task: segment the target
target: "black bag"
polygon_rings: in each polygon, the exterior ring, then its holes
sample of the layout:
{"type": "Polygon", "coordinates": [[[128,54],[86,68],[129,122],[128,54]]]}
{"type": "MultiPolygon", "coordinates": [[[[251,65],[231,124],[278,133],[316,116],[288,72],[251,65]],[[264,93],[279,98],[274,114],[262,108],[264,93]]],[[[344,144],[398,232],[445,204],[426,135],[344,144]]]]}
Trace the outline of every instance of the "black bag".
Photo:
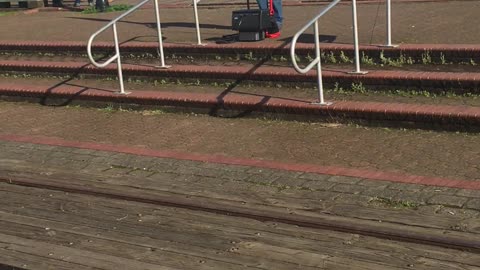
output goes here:
{"type": "Polygon", "coordinates": [[[269,0],[269,10],[254,9],[250,9],[250,5],[249,0],[247,0],[247,10],[232,11],[232,30],[239,31],[238,40],[241,41],[257,41],[265,39],[265,32],[272,33],[276,33],[279,31],[278,26],[275,19],[273,15],[273,5],[272,0],[269,0]]]}
{"type": "Polygon", "coordinates": [[[270,27],[271,27],[271,19],[267,11],[258,9],[251,10],[251,9],[232,11],[232,29],[241,32],[257,32],[264,31],[270,27]]]}

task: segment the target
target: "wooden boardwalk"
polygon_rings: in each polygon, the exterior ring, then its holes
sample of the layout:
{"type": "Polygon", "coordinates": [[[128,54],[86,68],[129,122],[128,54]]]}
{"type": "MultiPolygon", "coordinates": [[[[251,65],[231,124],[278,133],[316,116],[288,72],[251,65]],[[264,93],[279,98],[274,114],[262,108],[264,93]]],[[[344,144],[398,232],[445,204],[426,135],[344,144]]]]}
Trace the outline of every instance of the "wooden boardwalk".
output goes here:
{"type": "Polygon", "coordinates": [[[480,265],[480,259],[478,255],[448,249],[384,240],[352,234],[301,228],[295,226],[261,222],[248,219],[138,203],[24,187],[0,183],[0,195],[3,201],[0,210],[0,260],[5,264],[26,269],[119,269],[228,269],[402,269],[415,266],[419,269],[475,269],[472,265],[480,265]],[[423,266],[413,262],[423,262],[423,266]]]}
{"type": "Polygon", "coordinates": [[[0,209],[0,262],[23,269],[207,269],[398,269],[403,269],[415,266],[415,269],[478,269],[480,258],[478,254],[424,245],[385,240],[354,234],[312,229],[270,222],[262,222],[250,219],[134,202],[20,186],[2,183],[0,187],[1,204],[0,209]]]}
{"type": "MultiPolygon", "coordinates": [[[[50,269],[158,269],[225,270],[248,269],[282,270],[343,269],[347,270],[430,269],[441,270],[480,269],[479,219],[475,211],[449,209],[448,215],[439,215],[441,206],[432,213],[425,210],[383,208],[362,204],[361,197],[353,194],[328,199],[331,193],[306,189],[294,188],[293,175],[298,174],[266,169],[259,175],[259,183],[241,180],[249,173],[260,170],[242,166],[236,166],[171,159],[152,158],[73,148],[9,143],[0,150],[0,270],[33,269],[37,270],[50,269]],[[273,213],[280,214],[287,220],[301,216],[316,220],[336,220],[339,225],[349,224],[388,228],[410,235],[415,233],[439,237],[457,237],[478,246],[466,251],[456,246],[448,248],[434,244],[424,244],[391,240],[387,237],[374,237],[369,234],[310,227],[300,222],[296,225],[264,218],[273,213]],[[111,166],[123,162],[155,166],[164,171],[152,171],[145,167],[134,169],[124,166],[111,166]],[[218,210],[222,207],[255,213],[248,218],[218,210]],[[158,202],[162,201],[194,202],[190,205],[158,202]],[[276,184],[266,183],[276,175],[276,184]],[[291,187],[280,189],[279,182],[291,187]]],[[[342,178],[343,182],[354,179],[342,178]]]]}

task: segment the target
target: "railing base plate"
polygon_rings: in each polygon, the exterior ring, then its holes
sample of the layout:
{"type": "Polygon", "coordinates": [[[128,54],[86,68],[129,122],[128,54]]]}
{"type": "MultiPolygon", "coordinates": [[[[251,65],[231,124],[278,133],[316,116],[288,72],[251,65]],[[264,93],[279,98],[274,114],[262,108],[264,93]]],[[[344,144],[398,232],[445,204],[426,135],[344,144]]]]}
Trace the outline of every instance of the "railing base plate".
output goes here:
{"type": "Polygon", "coordinates": [[[392,44],[390,45],[378,45],[378,47],[391,48],[395,48],[401,46],[396,44],[392,44]]]}
{"type": "Polygon", "coordinates": [[[333,102],[322,102],[324,103],[318,102],[313,102],[310,104],[315,105],[324,106],[328,106],[333,104],[333,102]]]}
{"type": "Polygon", "coordinates": [[[121,95],[127,95],[132,93],[130,92],[122,92],[124,93],[120,92],[114,92],[114,94],[121,95]]]}
{"type": "Polygon", "coordinates": [[[166,65],[164,66],[154,66],[155,68],[164,69],[168,69],[172,67],[173,66],[166,65]]]}
{"type": "Polygon", "coordinates": [[[347,74],[362,75],[364,75],[368,73],[368,71],[350,71],[352,72],[347,72],[347,74]]]}

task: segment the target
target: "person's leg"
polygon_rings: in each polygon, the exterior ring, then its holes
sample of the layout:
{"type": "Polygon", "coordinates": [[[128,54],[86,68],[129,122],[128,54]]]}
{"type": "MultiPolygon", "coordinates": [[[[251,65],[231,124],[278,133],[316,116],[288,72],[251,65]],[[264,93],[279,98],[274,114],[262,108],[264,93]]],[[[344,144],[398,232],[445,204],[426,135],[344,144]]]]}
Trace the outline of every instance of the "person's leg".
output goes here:
{"type": "Polygon", "coordinates": [[[271,2],[273,10],[272,26],[268,29],[266,33],[266,37],[269,38],[274,39],[280,37],[280,31],[282,26],[283,20],[282,4],[282,0],[269,0],[269,6],[271,2]]]}
{"type": "Polygon", "coordinates": [[[270,0],[257,0],[257,3],[259,7],[259,9],[264,10],[268,10],[268,1],[270,0]]]}
{"type": "Polygon", "coordinates": [[[106,8],[106,3],[104,3],[108,0],[96,0],[95,7],[95,9],[101,12],[104,12],[106,8]]]}
{"type": "Polygon", "coordinates": [[[274,16],[278,27],[273,27],[268,29],[266,35],[267,38],[277,38],[281,35],[279,31],[281,27],[283,22],[282,1],[282,0],[257,0],[257,3],[260,9],[269,11],[269,2],[272,1],[273,4],[274,16]]]}
{"type": "Polygon", "coordinates": [[[74,7],[80,7],[80,0],[75,0],[74,5],[74,7]]]}
{"type": "Polygon", "coordinates": [[[283,28],[282,27],[283,21],[283,13],[282,4],[282,0],[273,0],[274,15],[279,29],[283,28]]]}
{"type": "Polygon", "coordinates": [[[52,2],[52,6],[55,7],[64,7],[63,2],[62,0],[53,0],[52,2]]]}

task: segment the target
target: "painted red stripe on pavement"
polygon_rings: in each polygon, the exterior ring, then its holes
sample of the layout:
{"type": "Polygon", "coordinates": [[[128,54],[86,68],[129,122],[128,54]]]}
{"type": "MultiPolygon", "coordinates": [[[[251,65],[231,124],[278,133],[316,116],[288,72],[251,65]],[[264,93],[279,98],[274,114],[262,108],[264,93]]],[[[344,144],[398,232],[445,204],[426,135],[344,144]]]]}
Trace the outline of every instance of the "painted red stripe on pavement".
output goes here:
{"type": "Polygon", "coordinates": [[[4,141],[45,145],[76,148],[136,155],[161,158],[165,158],[231,165],[246,166],[311,173],[355,177],[373,180],[396,182],[414,184],[463,189],[476,190],[480,190],[480,181],[474,181],[450,179],[445,178],[421,176],[398,173],[368,170],[331,166],[324,166],[312,164],[290,163],[252,159],[230,157],[218,155],[180,152],[165,150],[157,150],[142,148],[87,142],[71,141],[53,137],[13,135],[4,134],[0,136],[0,140],[4,141]]]}

